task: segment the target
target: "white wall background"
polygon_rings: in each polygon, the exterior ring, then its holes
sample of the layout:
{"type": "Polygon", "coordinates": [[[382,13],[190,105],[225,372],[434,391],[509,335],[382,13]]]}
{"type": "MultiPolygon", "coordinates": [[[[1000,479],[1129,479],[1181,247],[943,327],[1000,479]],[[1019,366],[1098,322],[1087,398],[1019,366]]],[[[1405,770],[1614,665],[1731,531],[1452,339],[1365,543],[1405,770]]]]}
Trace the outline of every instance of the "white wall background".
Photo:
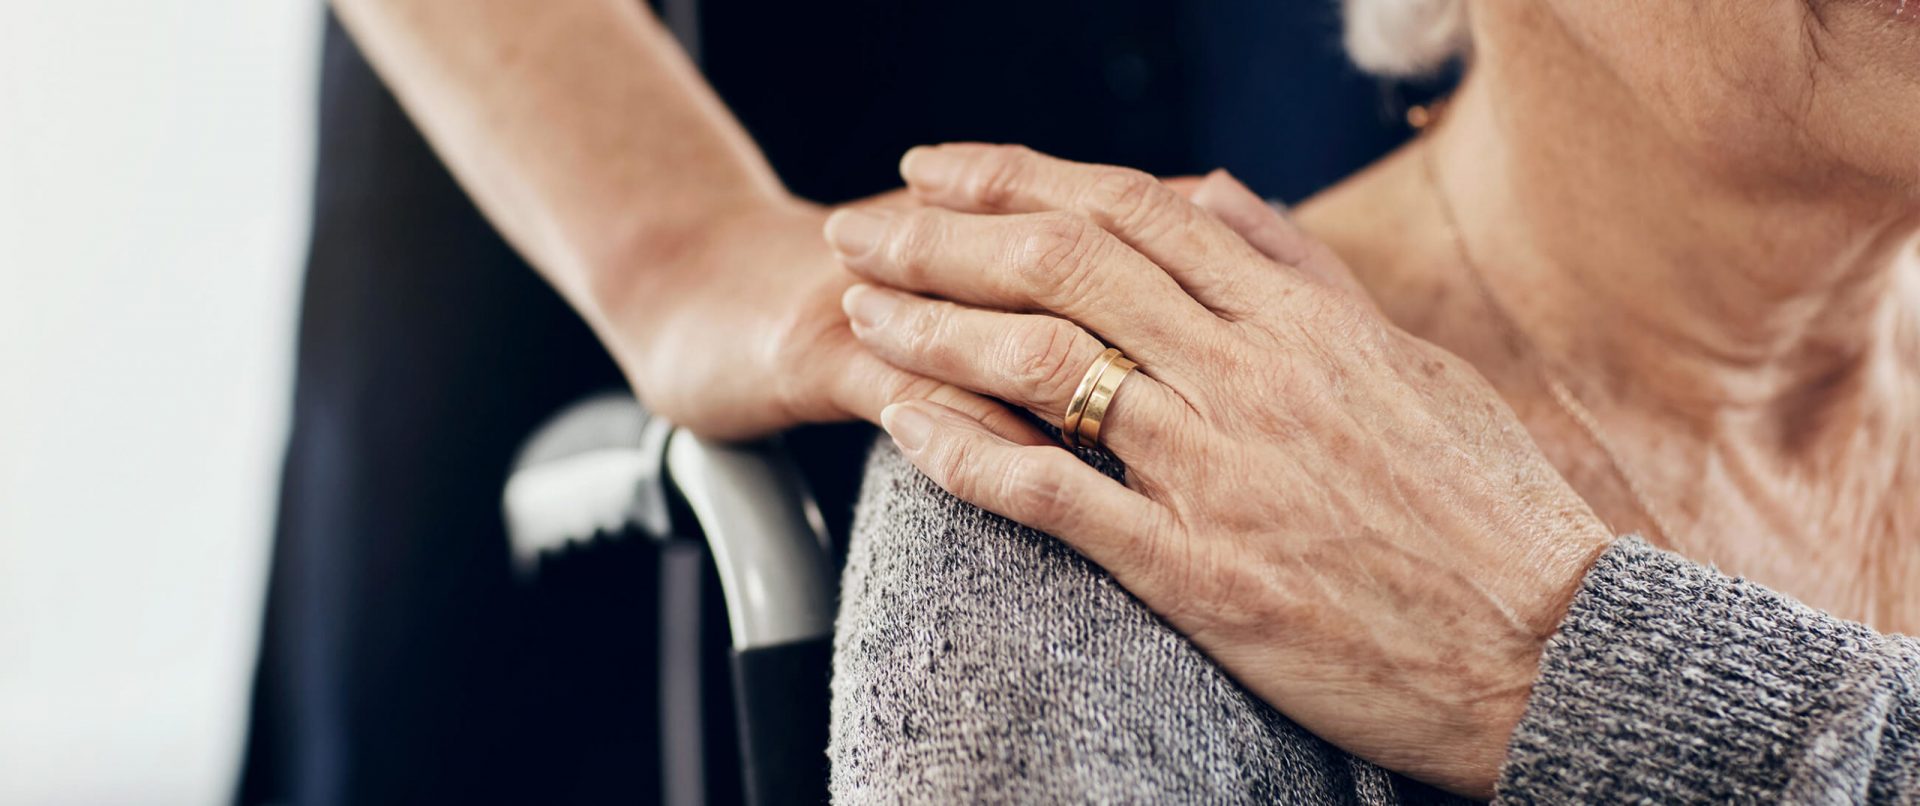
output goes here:
{"type": "Polygon", "coordinates": [[[320,3],[295,0],[0,0],[0,803],[216,803],[230,797],[242,738],[286,410],[300,256],[303,252],[320,3]]]}

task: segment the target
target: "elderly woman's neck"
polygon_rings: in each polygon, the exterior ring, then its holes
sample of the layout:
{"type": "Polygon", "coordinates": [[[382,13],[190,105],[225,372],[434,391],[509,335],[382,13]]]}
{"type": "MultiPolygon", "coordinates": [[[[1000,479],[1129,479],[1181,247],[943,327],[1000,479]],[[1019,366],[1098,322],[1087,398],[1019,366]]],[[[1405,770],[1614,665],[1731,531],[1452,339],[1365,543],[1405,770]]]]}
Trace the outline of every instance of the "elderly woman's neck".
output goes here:
{"type": "Polygon", "coordinates": [[[1900,370],[1915,313],[1920,203],[1890,188],[1835,173],[1774,177],[1766,167],[1743,168],[1726,155],[1692,153],[1636,114],[1622,97],[1536,78],[1508,81],[1470,80],[1427,143],[1476,264],[1531,339],[1555,360],[1584,374],[1576,381],[1622,402],[1635,400],[1724,424],[1726,415],[1757,415],[1775,421],[1834,415],[1847,420],[1851,405],[1882,387],[1883,375],[1900,370]]]}

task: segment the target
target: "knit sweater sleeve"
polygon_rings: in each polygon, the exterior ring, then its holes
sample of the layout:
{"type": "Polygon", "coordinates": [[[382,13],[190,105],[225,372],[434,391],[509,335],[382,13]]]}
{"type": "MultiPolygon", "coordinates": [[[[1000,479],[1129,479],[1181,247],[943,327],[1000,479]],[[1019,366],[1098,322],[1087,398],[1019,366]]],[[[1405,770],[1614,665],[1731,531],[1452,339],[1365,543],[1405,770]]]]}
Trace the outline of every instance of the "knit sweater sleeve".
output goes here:
{"type": "Polygon", "coordinates": [[[1755,584],[1731,577],[1626,537],[1600,559],[1577,594],[1558,634],[1549,642],[1525,716],[1514,733],[1497,792],[1501,802],[1700,802],[1893,803],[1920,800],[1920,640],[1879,634],[1863,626],[1836,619],[1755,584]]]}

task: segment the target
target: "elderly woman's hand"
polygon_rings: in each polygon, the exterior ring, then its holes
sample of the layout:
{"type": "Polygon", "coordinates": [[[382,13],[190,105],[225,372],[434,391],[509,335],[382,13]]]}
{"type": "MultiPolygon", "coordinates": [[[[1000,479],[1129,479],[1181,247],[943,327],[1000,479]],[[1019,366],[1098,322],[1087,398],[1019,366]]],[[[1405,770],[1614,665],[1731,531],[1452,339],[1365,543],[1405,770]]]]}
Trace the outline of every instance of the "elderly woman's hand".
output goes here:
{"type": "Polygon", "coordinates": [[[1360,756],[1460,792],[1487,796],[1525,703],[1544,641],[1555,629],[1584,571],[1614,537],[1542,456],[1511,410],[1469,364],[1394,327],[1377,313],[1337,259],[1221,174],[1195,196],[1216,216],[1139,171],[1069,163],[1010,146],[948,145],[909,152],[902,173],[927,210],[839,212],[825,230],[848,267],[874,284],[853,287],[843,300],[859,340],[900,368],[1022,405],[1057,426],[1088,369],[1110,344],[1140,364],[1113,399],[1099,436],[1128,468],[1124,487],[1059,448],[1015,444],[957,412],[924,402],[888,408],[884,423],[906,456],[941,486],[971,503],[1057,535],[1095,561],[1257,694],[1303,725],[1360,756]]]}

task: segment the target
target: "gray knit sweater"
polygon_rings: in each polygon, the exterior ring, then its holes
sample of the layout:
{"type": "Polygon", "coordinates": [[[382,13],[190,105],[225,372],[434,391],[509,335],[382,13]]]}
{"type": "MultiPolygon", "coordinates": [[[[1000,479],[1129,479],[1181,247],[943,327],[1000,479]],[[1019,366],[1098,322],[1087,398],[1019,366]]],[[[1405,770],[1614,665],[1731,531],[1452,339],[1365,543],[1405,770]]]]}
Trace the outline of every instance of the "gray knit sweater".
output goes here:
{"type": "MultiPolygon", "coordinates": [[[[1452,797],[1347,755],[1303,730],[1244,690],[1101,571],[1052,538],[966,505],[935,488],[883,440],[871,456],[844,583],[835,659],[830,757],[834,798],[846,803],[1117,802],[1372,804],[1450,802],[1452,797]]],[[[1498,790],[1502,801],[1550,803],[1636,801],[1920,802],[1920,645],[1826,616],[1758,586],[1733,579],[1628,538],[1604,555],[1585,581],[1558,635],[1549,644],[1526,716],[1515,734],[1498,790]]]]}

